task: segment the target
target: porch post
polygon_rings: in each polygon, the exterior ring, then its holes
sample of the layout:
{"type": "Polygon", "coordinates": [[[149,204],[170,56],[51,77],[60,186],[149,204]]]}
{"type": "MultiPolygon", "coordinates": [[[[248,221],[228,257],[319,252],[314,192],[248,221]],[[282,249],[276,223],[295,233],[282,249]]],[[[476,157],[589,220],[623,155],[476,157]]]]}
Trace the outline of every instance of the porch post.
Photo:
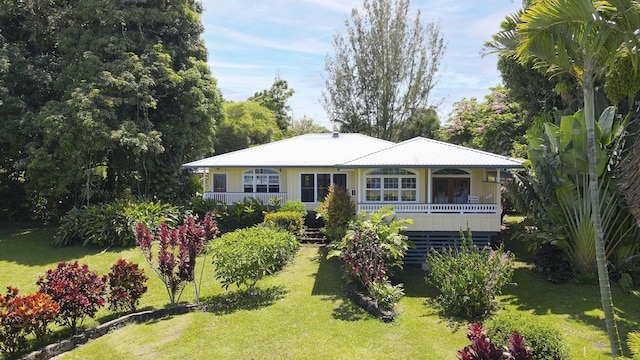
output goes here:
{"type": "Polygon", "coordinates": [[[206,172],[206,168],[202,168],[203,180],[202,182],[203,186],[203,198],[206,191],[206,179],[207,181],[206,172]]]}

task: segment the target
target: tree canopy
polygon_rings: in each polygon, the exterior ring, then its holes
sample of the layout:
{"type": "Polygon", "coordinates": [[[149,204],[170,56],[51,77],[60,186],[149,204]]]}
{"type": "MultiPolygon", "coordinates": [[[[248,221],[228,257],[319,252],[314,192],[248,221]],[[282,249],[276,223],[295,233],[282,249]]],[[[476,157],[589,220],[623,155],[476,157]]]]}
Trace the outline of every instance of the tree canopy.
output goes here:
{"type": "Polygon", "coordinates": [[[53,212],[62,211],[72,206],[130,194],[168,199],[184,196],[190,176],[181,170],[181,164],[211,152],[215,123],[222,118],[221,96],[206,64],[207,53],[200,36],[203,30],[200,19],[201,3],[194,0],[108,2],[97,0],[62,2],[18,1],[0,0],[0,112],[4,114],[0,134],[0,165],[2,176],[12,180],[11,187],[23,189],[31,199],[53,212]]]}
{"type": "Polygon", "coordinates": [[[345,21],[346,33],[337,33],[333,39],[334,55],[326,57],[325,68],[326,76],[323,97],[325,107],[331,118],[343,132],[357,132],[388,140],[397,140],[402,127],[418,110],[437,105],[430,102],[429,96],[437,81],[436,77],[445,48],[439,25],[432,23],[423,24],[419,10],[413,19],[409,18],[410,0],[365,0],[361,10],[352,9],[351,19],[345,21]]]}
{"type": "Polygon", "coordinates": [[[277,124],[276,116],[271,110],[253,101],[246,101],[235,103],[224,103],[225,119],[219,124],[215,146],[217,154],[221,154],[282,139],[283,135],[277,124]]]}
{"type": "Polygon", "coordinates": [[[287,102],[295,92],[294,90],[289,88],[288,82],[276,75],[274,82],[270,88],[256,93],[247,100],[253,101],[267,108],[273,112],[278,126],[282,132],[286,132],[292,121],[292,117],[289,113],[291,109],[287,102]]]}

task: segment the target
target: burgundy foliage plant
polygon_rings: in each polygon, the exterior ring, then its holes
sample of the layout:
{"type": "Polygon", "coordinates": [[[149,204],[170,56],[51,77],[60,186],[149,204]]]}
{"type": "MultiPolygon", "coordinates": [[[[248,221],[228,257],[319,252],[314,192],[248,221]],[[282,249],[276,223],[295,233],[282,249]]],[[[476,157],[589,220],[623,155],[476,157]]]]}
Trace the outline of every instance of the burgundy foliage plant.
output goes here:
{"type": "Polygon", "coordinates": [[[61,307],[56,320],[60,324],[68,327],[74,332],[86,317],[94,317],[99,308],[105,304],[107,276],[100,276],[97,272],[90,270],[86,264],[79,265],[77,261],[71,262],[60,262],[55,269],[49,269],[37,282],[41,292],[50,295],[53,300],[61,307]]]}
{"type": "Polygon", "coordinates": [[[499,349],[488,337],[482,325],[478,323],[474,323],[469,325],[467,333],[467,338],[472,342],[457,353],[457,358],[461,360],[532,360],[532,353],[529,347],[525,346],[525,338],[521,336],[515,331],[509,339],[509,344],[507,349],[499,349]]]}
{"type": "Polygon", "coordinates": [[[136,263],[122,259],[118,259],[112,266],[108,275],[109,283],[108,281],[109,289],[108,300],[110,309],[116,311],[120,310],[129,311],[134,311],[137,307],[141,296],[148,290],[145,284],[148,279],[143,270],[136,263]]]}

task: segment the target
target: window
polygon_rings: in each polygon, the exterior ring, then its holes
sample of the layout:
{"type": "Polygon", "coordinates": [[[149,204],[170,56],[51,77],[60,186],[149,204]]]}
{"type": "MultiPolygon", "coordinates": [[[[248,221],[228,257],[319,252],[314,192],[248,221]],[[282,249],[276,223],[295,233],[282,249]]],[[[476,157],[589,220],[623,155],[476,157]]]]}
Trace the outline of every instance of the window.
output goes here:
{"type": "Polygon", "coordinates": [[[212,176],[212,186],[213,192],[225,192],[227,191],[226,182],[227,184],[226,178],[227,180],[226,174],[222,173],[214,173],[212,176]]]}
{"type": "Polygon", "coordinates": [[[417,175],[411,171],[395,168],[387,168],[371,171],[365,177],[365,195],[366,201],[377,202],[381,201],[394,202],[413,202],[417,201],[417,175]]]}
{"type": "Polygon", "coordinates": [[[318,174],[310,173],[305,174],[301,174],[301,202],[320,202],[327,196],[329,185],[334,184],[346,188],[347,184],[346,174],[338,173],[322,173],[318,174]]]}
{"type": "Polygon", "coordinates": [[[443,169],[433,173],[433,203],[453,203],[458,204],[467,203],[470,192],[470,174],[464,170],[456,169],[443,169]]]}
{"type": "Polygon", "coordinates": [[[274,193],[280,191],[280,174],[276,171],[269,169],[256,168],[245,171],[243,175],[243,186],[244,192],[254,193],[274,193]]]}

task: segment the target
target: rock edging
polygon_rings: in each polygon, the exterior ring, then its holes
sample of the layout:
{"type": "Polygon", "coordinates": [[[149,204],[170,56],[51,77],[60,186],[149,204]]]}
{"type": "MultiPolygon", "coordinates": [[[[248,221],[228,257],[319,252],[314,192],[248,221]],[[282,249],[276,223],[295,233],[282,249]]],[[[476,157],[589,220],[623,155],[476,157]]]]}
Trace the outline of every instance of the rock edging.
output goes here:
{"type": "Polygon", "coordinates": [[[347,296],[355,302],[359,306],[372,315],[378,318],[387,323],[393,321],[395,316],[395,312],[380,308],[374,300],[357,289],[355,285],[351,284],[347,284],[347,296]]]}
{"type": "Polygon", "coordinates": [[[112,320],[93,328],[88,329],[67,339],[56,342],[38,350],[32,352],[22,357],[21,360],[47,360],[64,353],[72,350],[80,345],[87,343],[90,340],[98,338],[105,335],[112,330],[116,329],[132,322],[138,322],[161,318],[172,315],[179,315],[194,311],[199,307],[190,303],[186,305],[179,305],[167,308],[130,313],[116,319],[112,320]]]}

